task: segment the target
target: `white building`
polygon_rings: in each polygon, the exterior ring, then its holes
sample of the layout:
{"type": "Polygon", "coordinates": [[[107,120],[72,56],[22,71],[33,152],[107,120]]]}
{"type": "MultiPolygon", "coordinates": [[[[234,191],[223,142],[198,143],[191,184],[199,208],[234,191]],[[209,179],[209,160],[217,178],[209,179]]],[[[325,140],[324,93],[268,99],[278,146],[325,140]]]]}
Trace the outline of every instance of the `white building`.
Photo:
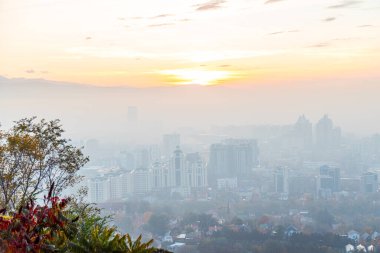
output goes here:
{"type": "Polygon", "coordinates": [[[132,190],[133,194],[139,194],[137,195],[146,194],[151,191],[150,178],[150,171],[147,169],[136,169],[129,173],[131,174],[132,190]]]}
{"type": "Polygon", "coordinates": [[[96,203],[100,203],[108,201],[110,198],[110,179],[102,176],[99,176],[88,180],[88,188],[89,198],[90,202],[96,203]]]}
{"type": "Polygon", "coordinates": [[[150,173],[151,177],[151,185],[152,189],[156,191],[161,189],[170,187],[171,185],[169,171],[168,163],[162,162],[155,162],[152,166],[150,173]]]}
{"type": "Polygon", "coordinates": [[[288,195],[289,191],[289,182],[288,169],[285,167],[280,167],[275,170],[274,174],[275,192],[284,195],[288,195]]]}
{"type": "Polygon", "coordinates": [[[367,172],[361,175],[361,191],[364,193],[373,193],[377,192],[378,188],[378,177],[377,173],[369,172],[367,172]]]}
{"type": "Polygon", "coordinates": [[[234,178],[225,178],[217,179],[217,186],[219,190],[222,189],[237,189],[238,185],[237,183],[237,179],[236,177],[234,178]]]}
{"type": "Polygon", "coordinates": [[[126,172],[120,175],[121,182],[121,192],[122,198],[126,198],[127,197],[131,194],[133,189],[132,188],[132,183],[131,174],[130,172],[126,172]]]}
{"type": "Polygon", "coordinates": [[[169,168],[170,182],[169,184],[172,188],[172,193],[175,192],[179,193],[184,197],[203,189],[207,188],[207,172],[206,167],[204,162],[198,153],[192,153],[185,156],[179,148],[178,146],[171,159],[169,168]]]}
{"type": "Polygon", "coordinates": [[[185,175],[185,186],[187,186],[191,188],[202,188],[207,187],[207,173],[205,164],[198,153],[192,153],[186,155],[185,168],[186,166],[185,175]]]}
{"type": "Polygon", "coordinates": [[[120,173],[114,173],[107,175],[107,176],[109,180],[109,186],[110,190],[109,199],[112,200],[121,200],[123,196],[122,195],[122,182],[123,184],[122,178],[120,173]]]}

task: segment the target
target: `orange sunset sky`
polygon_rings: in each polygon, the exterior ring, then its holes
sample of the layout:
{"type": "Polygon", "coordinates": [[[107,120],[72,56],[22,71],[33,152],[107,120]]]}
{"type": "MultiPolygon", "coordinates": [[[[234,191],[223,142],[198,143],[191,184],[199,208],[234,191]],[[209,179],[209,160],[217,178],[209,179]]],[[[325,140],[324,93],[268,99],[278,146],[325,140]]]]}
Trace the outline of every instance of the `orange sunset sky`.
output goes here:
{"type": "Polygon", "coordinates": [[[82,83],[105,86],[118,86],[122,85],[140,87],[180,85],[251,84],[276,81],[293,81],[309,79],[351,77],[380,78],[380,1],[376,0],[240,0],[199,1],[179,0],[137,0],[0,0],[0,75],[9,78],[40,78],[49,80],[82,83]]]}

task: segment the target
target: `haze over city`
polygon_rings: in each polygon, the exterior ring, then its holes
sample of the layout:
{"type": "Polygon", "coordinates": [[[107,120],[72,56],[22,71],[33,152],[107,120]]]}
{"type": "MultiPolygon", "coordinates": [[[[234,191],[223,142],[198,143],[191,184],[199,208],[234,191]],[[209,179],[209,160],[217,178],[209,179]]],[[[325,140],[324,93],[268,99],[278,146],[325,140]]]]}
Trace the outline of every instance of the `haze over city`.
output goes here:
{"type": "MultiPolygon", "coordinates": [[[[118,248],[128,248],[127,243],[135,242],[150,253],[303,253],[380,252],[380,2],[376,0],[169,0],[0,0],[0,252],[24,252],[25,248],[41,249],[43,243],[66,252],[75,252],[75,246],[82,247],[83,252],[107,252],[116,245],[88,235],[113,229],[110,239],[125,233],[118,248]],[[25,235],[26,247],[4,235],[7,226],[20,219],[24,222],[21,216],[34,208],[52,211],[55,204],[75,219],[65,219],[55,234],[62,234],[68,221],[76,228],[63,245],[35,234],[25,235]]],[[[54,230],[41,221],[47,234],[54,230]]]]}

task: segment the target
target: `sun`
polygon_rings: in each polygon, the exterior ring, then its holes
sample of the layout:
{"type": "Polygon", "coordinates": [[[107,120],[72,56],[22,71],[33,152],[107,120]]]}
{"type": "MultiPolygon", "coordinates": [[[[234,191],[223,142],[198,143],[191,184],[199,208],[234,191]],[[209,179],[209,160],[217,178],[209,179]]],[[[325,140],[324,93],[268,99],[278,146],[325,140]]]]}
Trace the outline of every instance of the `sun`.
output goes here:
{"type": "Polygon", "coordinates": [[[159,72],[162,76],[163,75],[167,76],[170,81],[180,85],[200,85],[204,86],[216,84],[224,80],[231,78],[232,74],[228,71],[207,70],[191,69],[173,69],[171,70],[163,70],[159,72]]]}

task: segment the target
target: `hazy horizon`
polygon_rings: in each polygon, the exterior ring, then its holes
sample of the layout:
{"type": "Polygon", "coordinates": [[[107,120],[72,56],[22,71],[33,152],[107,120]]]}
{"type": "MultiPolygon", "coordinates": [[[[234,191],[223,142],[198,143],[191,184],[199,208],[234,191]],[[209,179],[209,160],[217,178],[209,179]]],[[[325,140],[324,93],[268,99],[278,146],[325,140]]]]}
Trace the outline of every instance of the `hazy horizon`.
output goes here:
{"type": "Polygon", "coordinates": [[[61,119],[73,135],[105,136],[125,133],[127,106],[138,106],[139,120],[164,132],[174,131],[179,127],[187,126],[205,129],[213,125],[242,125],[291,124],[304,113],[314,124],[326,113],[346,132],[364,135],[380,132],[380,103],[377,96],[380,92],[380,22],[379,15],[380,5],[378,1],[316,0],[305,2],[286,0],[246,0],[174,1],[119,1],[85,0],[80,2],[72,0],[61,1],[29,0],[11,1],[0,1],[0,73],[1,79],[0,110],[4,127],[20,117],[36,115],[41,117],[61,119]]]}
{"type": "Polygon", "coordinates": [[[380,104],[376,91],[378,87],[376,81],[350,80],[338,80],[312,81],[283,85],[274,83],[270,84],[243,86],[189,86],[144,88],[118,87],[96,87],[89,85],[81,85],[43,80],[9,79],[3,78],[0,82],[0,121],[4,127],[10,126],[12,121],[25,117],[37,116],[49,119],[61,119],[69,134],[76,138],[108,138],[115,139],[128,132],[127,112],[129,106],[137,106],[138,110],[141,132],[149,132],[157,138],[160,134],[177,131],[181,127],[191,127],[208,131],[211,126],[268,125],[286,125],[293,124],[300,115],[304,114],[314,124],[326,113],[334,120],[334,125],[342,128],[343,133],[353,133],[361,136],[374,134],[380,132],[379,110],[380,104]],[[361,82],[361,87],[355,84],[361,82]]]}

